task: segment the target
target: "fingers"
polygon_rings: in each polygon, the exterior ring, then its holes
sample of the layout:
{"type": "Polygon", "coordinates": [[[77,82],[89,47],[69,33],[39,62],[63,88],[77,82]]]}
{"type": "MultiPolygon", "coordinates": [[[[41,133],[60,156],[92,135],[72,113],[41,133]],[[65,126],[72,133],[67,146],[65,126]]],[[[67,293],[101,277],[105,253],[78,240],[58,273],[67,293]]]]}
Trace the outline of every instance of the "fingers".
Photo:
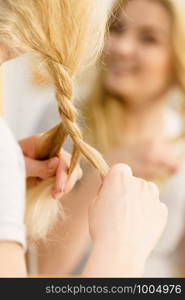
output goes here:
{"type": "Polygon", "coordinates": [[[168,211],[167,207],[164,203],[160,202],[159,205],[157,212],[156,219],[157,222],[154,224],[156,229],[155,229],[157,234],[156,235],[156,239],[153,240],[153,247],[155,247],[165,229],[168,219],[168,211]]]}
{"type": "Polygon", "coordinates": [[[36,152],[37,144],[40,139],[40,137],[43,135],[41,134],[37,135],[35,135],[28,138],[27,138],[20,140],[19,139],[19,144],[22,150],[24,155],[30,158],[35,159],[36,157],[36,152]]]}
{"type": "Polygon", "coordinates": [[[57,169],[55,181],[53,189],[52,194],[54,198],[60,198],[64,193],[64,188],[66,184],[67,180],[67,174],[69,165],[69,161],[68,160],[63,158],[61,153],[60,155],[59,153],[59,162],[58,169],[57,169]]]}
{"type": "Polygon", "coordinates": [[[152,182],[148,182],[148,186],[151,192],[153,193],[157,200],[158,198],[159,200],[159,189],[156,184],[155,184],[152,182]]]}
{"type": "Polygon", "coordinates": [[[132,174],[132,170],[131,169],[128,165],[122,164],[117,164],[112,167],[107,175],[100,191],[100,193],[102,189],[105,189],[110,190],[110,193],[116,193],[116,192],[121,190],[122,193],[124,190],[124,185],[126,189],[127,188],[129,184],[131,182],[133,189],[135,185],[141,190],[148,190],[151,195],[152,192],[153,198],[154,198],[159,201],[159,190],[157,186],[157,185],[152,182],[148,182],[141,178],[134,177],[132,174]]]}
{"type": "Polygon", "coordinates": [[[82,176],[82,171],[81,169],[78,165],[73,172],[69,178],[68,175],[68,169],[70,164],[71,156],[71,155],[63,151],[58,157],[55,157],[48,160],[43,161],[39,160],[36,160],[25,156],[26,178],[32,177],[36,177],[44,180],[50,177],[54,176],[56,177],[54,185],[52,192],[52,196],[57,199],[70,192],[78,180],[80,180],[82,176]]]}
{"type": "Polygon", "coordinates": [[[164,203],[160,202],[160,214],[163,219],[167,220],[168,215],[168,211],[167,207],[164,203]]]}
{"type": "Polygon", "coordinates": [[[69,178],[69,180],[67,180],[67,183],[64,189],[64,193],[66,194],[70,192],[73,188],[75,186],[76,182],[80,180],[83,174],[82,169],[78,166],[77,166],[69,178]]]}
{"type": "Polygon", "coordinates": [[[100,199],[102,196],[102,198],[106,197],[114,199],[116,195],[117,196],[123,194],[124,192],[127,188],[127,186],[132,176],[132,171],[130,167],[128,165],[124,164],[117,164],[113,166],[112,166],[109,172],[105,178],[103,183],[99,191],[100,199]]]}
{"type": "Polygon", "coordinates": [[[172,143],[167,142],[159,140],[155,141],[143,144],[143,148],[140,150],[142,150],[139,156],[136,156],[136,158],[134,162],[134,172],[137,176],[147,178],[162,178],[175,173],[178,169],[180,165],[181,159],[176,149],[172,143]]]}
{"type": "Polygon", "coordinates": [[[157,239],[158,239],[164,230],[165,226],[167,222],[168,214],[168,210],[165,204],[160,201],[160,196],[159,189],[156,184],[155,184],[152,182],[146,182],[147,186],[146,195],[146,197],[144,197],[144,202],[143,202],[145,209],[145,214],[149,216],[151,219],[154,215],[155,217],[156,223],[154,223],[154,226],[156,226],[156,230],[159,230],[157,237],[157,239]]]}
{"type": "Polygon", "coordinates": [[[71,155],[63,151],[63,152],[60,153],[59,158],[59,163],[58,168],[56,174],[56,178],[52,193],[53,197],[57,199],[62,197],[65,194],[69,193],[75,185],[77,181],[81,179],[82,175],[82,171],[79,165],[76,167],[70,176],[69,178],[68,174],[68,170],[70,165],[71,155]]]}
{"type": "Polygon", "coordinates": [[[68,169],[70,164],[71,156],[68,152],[63,151],[57,156],[48,160],[43,161],[35,159],[36,151],[36,147],[39,140],[42,135],[41,133],[40,135],[36,135],[20,141],[19,142],[25,157],[26,175],[28,177],[34,177],[42,179],[46,179],[49,177],[56,176],[56,178],[52,193],[53,197],[57,198],[61,197],[64,193],[68,193],[74,186],[77,181],[82,177],[82,171],[78,165],[73,172],[68,181],[68,169]]]}
{"type": "Polygon", "coordinates": [[[149,151],[149,155],[148,153],[147,158],[146,171],[148,168],[149,173],[151,173],[152,177],[156,177],[161,175],[163,176],[177,172],[178,169],[180,165],[181,159],[181,158],[176,152],[174,148],[172,148],[172,145],[163,145],[163,147],[161,143],[161,148],[156,151],[155,147],[149,151]]]}
{"type": "Polygon", "coordinates": [[[142,169],[138,172],[135,174],[137,175],[144,178],[149,179],[161,179],[165,178],[170,175],[175,173],[177,170],[179,166],[179,164],[171,168],[168,164],[162,163],[154,163],[156,164],[149,165],[142,169]]]}
{"type": "Polygon", "coordinates": [[[166,170],[166,173],[172,173],[172,174],[176,172],[178,170],[179,164],[179,160],[180,162],[179,158],[175,157],[173,156],[175,155],[167,155],[165,156],[160,158],[160,160],[158,162],[158,166],[162,168],[164,173],[166,170]]]}
{"type": "Polygon", "coordinates": [[[108,179],[106,180],[116,180],[120,177],[121,177],[125,179],[130,178],[132,175],[132,171],[131,169],[128,165],[124,164],[123,164],[119,163],[121,164],[116,164],[113,166],[111,168],[106,178],[108,179]]]}
{"type": "Polygon", "coordinates": [[[25,157],[26,176],[27,177],[37,177],[43,179],[47,179],[47,178],[55,175],[57,167],[58,167],[59,159],[56,157],[53,158],[45,161],[41,161],[37,160],[27,157],[25,157]]]}

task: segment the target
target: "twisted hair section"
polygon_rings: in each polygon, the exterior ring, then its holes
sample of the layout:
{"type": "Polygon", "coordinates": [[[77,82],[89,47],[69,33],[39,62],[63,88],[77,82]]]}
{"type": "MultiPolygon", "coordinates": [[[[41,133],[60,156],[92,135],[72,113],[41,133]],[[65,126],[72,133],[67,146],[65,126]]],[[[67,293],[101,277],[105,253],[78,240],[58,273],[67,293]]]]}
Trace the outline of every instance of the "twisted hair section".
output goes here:
{"type": "MultiPolygon", "coordinates": [[[[18,54],[26,52],[32,52],[35,57],[39,60],[43,70],[51,81],[55,90],[58,107],[62,122],[41,136],[37,150],[37,159],[46,159],[54,156],[58,154],[67,136],[70,136],[73,142],[73,147],[71,163],[69,169],[69,174],[71,174],[78,162],[81,154],[103,175],[107,173],[108,167],[101,154],[85,142],[77,123],[77,111],[73,102],[73,84],[76,76],[83,68],[96,60],[102,50],[108,12],[107,8],[98,0],[28,0],[0,0],[0,35],[5,43],[18,54]],[[96,13],[98,9],[102,10],[102,14],[95,20],[96,13]]],[[[40,183],[35,179],[28,180],[27,187],[27,202],[26,221],[29,239],[39,239],[45,237],[49,229],[56,219],[59,209],[59,201],[53,200],[51,196],[51,189],[55,178],[51,178],[40,183]]]]}

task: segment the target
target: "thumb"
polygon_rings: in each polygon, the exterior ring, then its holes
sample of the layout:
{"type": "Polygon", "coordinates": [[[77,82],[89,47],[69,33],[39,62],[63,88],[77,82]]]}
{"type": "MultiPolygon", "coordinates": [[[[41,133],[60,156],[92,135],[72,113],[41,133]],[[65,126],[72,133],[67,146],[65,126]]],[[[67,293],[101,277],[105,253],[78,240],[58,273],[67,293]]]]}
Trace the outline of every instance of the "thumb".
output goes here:
{"type": "Polygon", "coordinates": [[[26,175],[26,177],[37,177],[43,179],[53,176],[56,174],[56,170],[58,166],[59,160],[57,157],[52,158],[44,161],[32,159],[28,157],[25,157],[26,175]]]}

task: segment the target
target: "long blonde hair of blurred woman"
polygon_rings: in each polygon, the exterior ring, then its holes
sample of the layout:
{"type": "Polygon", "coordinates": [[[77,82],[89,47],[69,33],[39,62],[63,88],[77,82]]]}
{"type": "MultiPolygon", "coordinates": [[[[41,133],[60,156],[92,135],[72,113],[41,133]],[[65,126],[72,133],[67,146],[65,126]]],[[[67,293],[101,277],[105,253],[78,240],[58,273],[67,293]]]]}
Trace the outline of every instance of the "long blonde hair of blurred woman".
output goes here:
{"type": "MultiPolygon", "coordinates": [[[[86,140],[103,153],[107,152],[111,149],[119,144],[123,133],[124,123],[124,106],[123,102],[107,93],[103,86],[103,79],[104,65],[100,62],[97,78],[93,87],[92,92],[82,107],[84,118],[86,140]]],[[[158,2],[168,10],[172,19],[172,39],[173,53],[175,76],[175,84],[181,92],[184,99],[183,100],[179,108],[179,113],[181,114],[183,123],[185,123],[185,1],[177,0],[147,0],[158,2]]],[[[109,21],[110,25],[115,19],[121,10],[129,2],[126,0],[118,0],[109,21]]],[[[174,139],[177,140],[185,136],[185,130],[181,135],[174,139]]]]}
{"type": "MultiPolygon", "coordinates": [[[[77,74],[84,66],[95,61],[102,49],[106,27],[108,12],[106,8],[101,7],[106,5],[98,0],[7,0],[0,0],[0,36],[3,42],[18,55],[27,52],[31,52],[37,59],[37,64],[56,90],[56,98],[61,119],[61,123],[42,136],[37,151],[37,159],[47,159],[58,154],[67,136],[71,137],[73,144],[73,149],[71,163],[69,169],[69,176],[79,161],[80,153],[103,175],[107,173],[108,167],[101,155],[93,148],[84,142],[81,132],[77,124],[77,111],[72,101],[73,95],[73,85],[77,74]],[[101,8],[103,12],[99,17],[94,24],[94,19],[101,8]]],[[[59,210],[59,201],[53,200],[51,196],[51,189],[55,178],[52,178],[39,183],[35,180],[29,180],[28,185],[27,205],[26,220],[28,235],[31,239],[38,239],[45,236],[55,220],[59,210]]]]}

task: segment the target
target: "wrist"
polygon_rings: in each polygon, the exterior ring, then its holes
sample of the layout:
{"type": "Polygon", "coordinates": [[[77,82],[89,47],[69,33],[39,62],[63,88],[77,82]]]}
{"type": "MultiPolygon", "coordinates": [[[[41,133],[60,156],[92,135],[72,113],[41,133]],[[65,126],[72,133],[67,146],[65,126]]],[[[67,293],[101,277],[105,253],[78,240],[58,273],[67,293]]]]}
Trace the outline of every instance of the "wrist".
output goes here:
{"type": "Polygon", "coordinates": [[[90,258],[88,262],[84,272],[84,276],[91,277],[141,277],[143,276],[145,260],[140,257],[138,257],[137,252],[131,251],[125,247],[124,247],[112,242],[103,241],[99,242],[94,242],[90,258]]]}
{"type": "Polygon", "coordinates": [[[95,243],[94,246],[94,251],[97,253],[104,253],[104,258],[108,261],[111,259],[114,264],[117,271],[115,270],[118,274],[117,276],[124,277],[139,277],[143,276],[145,261],[145,259],[138,253],[137,249],[130,247],[123,243],[109,242],[108,244],[107,242],[102,240],[100,244],[100,242],[95,243]]]}

